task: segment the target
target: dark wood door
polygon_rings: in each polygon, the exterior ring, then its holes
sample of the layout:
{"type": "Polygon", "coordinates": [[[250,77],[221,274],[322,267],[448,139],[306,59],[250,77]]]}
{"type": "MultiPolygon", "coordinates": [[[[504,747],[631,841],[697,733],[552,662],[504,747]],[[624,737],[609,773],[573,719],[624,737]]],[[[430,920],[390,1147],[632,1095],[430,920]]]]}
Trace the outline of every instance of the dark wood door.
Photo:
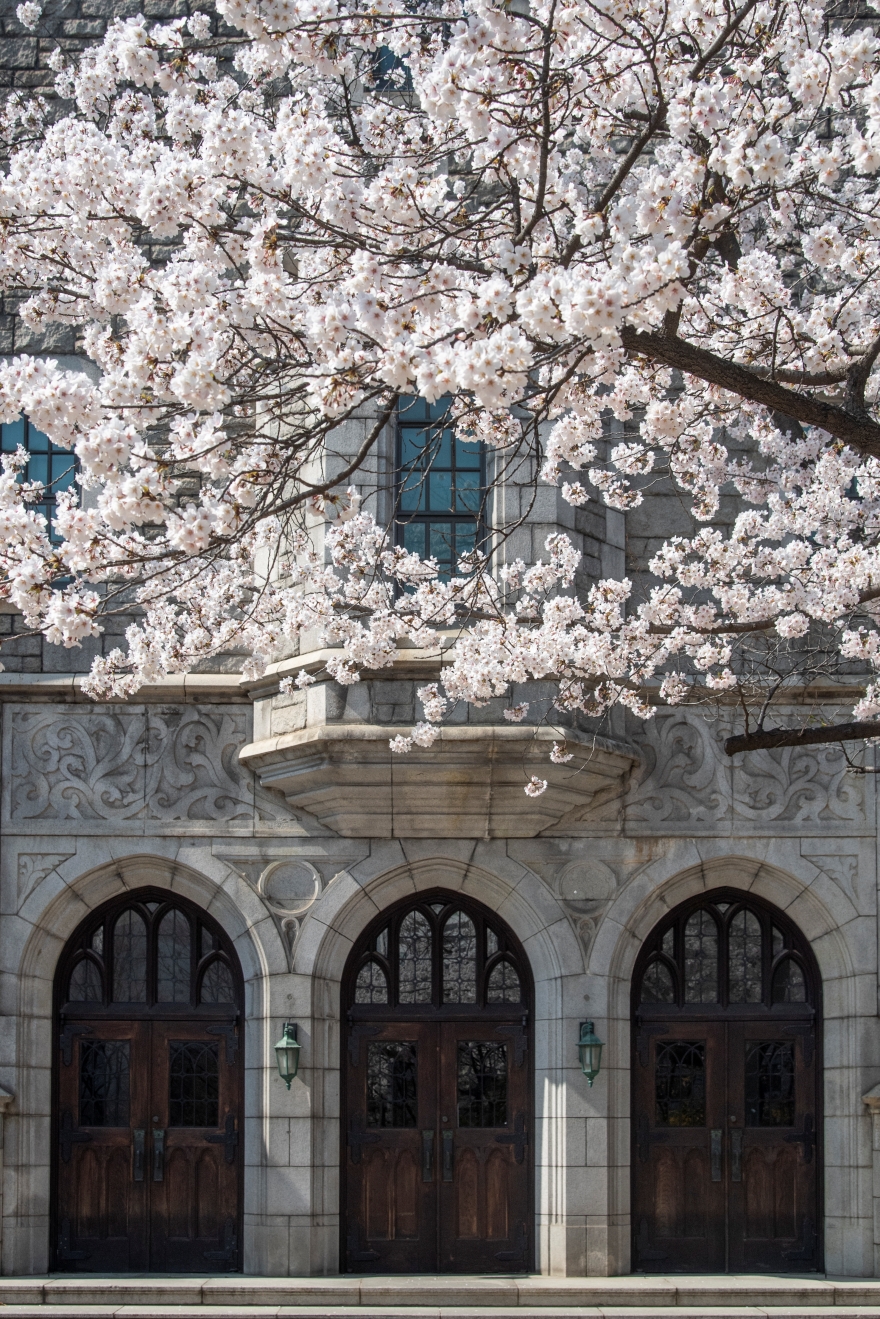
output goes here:
{"type": "Polygon", "coordinates": [[[524,1032],[484,1022],[455,1022],[440,1026],[439,1071],[439,1269],[479,1273],[524,1266],[529,1225],[529,1155],[532,1136],[524,1032]]]}
{"type": "Polygon", "coordinates": [[[54,1136],[55,1258],[56,1267],[97,1273],[123,1271],[216,1272],[240,1267],[242,1060],[239,1029],[241,984],[234,953],[210,918],[178,899],[148,890],[113,903],[90,918],[73,938],[60,964],[56,984],[58,1022],[54,1136]]]}
{"type": "Polygon", "coordinates": [[[521,950],[500,922],[469,901],[435,892],[391,910],[354,950],[346,977],[347,1017],[343,1059],[343,1268],[350,1272],[461,1273],[509,1272],[529,1269],[532,1259],[532,1135],[529,983],[521,950]]]}
{"type": "Polygon", "coordinates": [[[353,1055],[349,1077],[347,1127],[349,1241],[349,1263],[374,1265],[380,1260],[385,1271],[429,1272],[435,1263],[437,1222],[436,1159],[437,1026],[432,1022],[378,1024],[353,1055]]]}
{"type": "Polygon", "coordinates": [[[212,1035],[204,1022],[67,1022],[59,1080],[58,1175],[59,1263],[99,1271],[207,1272],[228,1267],[238,1256],[238,1148],[240,1123],[240,1081],[234,1057],[227,1055],[229,1040],[212,1035]]]}
{"type": "Polygon", "coordinates": [[[644,945],[633,976],[632,1145],[633,1267],[646,1272],[801,1272],[821,1268],[821,980],[810,945],[785,914],[749,894],[721,888],[683,903],[659,923],[644,945]]]}
{"type": "Polygon", "coordinates": [[[147,1022],[104,1023],[95,1031],[91,1022],[67,1022],[60,1039],[59,1110],[57,1128],[58,1186],[58,1263],[63,1267],[88,1267],[89,1271],[141,1271],[149,1266],[148,1246],[149,1188],[146,1169],[146,1135],[149,1125],[149,1072],[150,1026],[147,1022]]]}
{"type": "MultiPolygon", "coordinates": [[[[637,1268],[672,1268],[692,1272],[724,1270],[726,1229],[725,1192],[722,1170],[726,1073],[724,1045],[725,1028],[723,1024],[677,1022],[650,1026],[647,1066],[636,1066],[634,1088],[636,1118],[634,1211],[637,1268]]],[[[646,1048],[644,1038],[640,1041],[643,1057],[646,1048]]]]}
{"type": "Polygon", "coordinates": [[[812,1025],[750,1023],[731,1023],[728,1029],[728,1164],[729,1266],[732,1271],[782,1271],[815,1266],[818,1242],[817,1205],[818,1179],[815,1053],[812,1025]]]}

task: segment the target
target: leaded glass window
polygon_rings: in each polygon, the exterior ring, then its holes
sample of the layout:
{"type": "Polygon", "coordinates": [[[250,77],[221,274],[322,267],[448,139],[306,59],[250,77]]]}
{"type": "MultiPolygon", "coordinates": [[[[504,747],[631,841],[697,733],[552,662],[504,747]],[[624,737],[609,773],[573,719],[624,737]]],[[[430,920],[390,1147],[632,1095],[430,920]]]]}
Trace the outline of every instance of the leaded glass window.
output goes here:
{"type": "Polygon", "coordinates": [[[419,397],[401,397],[398,409],[398,470],[396,535],[399,544],[423,557],[436,556],[442,577],[447,578],[457,572],[458,560],[478,547],[482,539],[481,512],[485,488],[484,454],[482,445],[455,435],[449,416],[450,396],[445,396],[431,404],[419,397]]]}
{"type": "Polygon", "coordinates": [[[515,968],[509,960],[503,959],[495,965],[489,975],[486,998],[487,1003],[521,1003],[522,993],[519,976],[515,968]]]}
{"type": "Polygon", "coordinates": [[[675,988],[672,974],[668,966],[658,959],[651,962],[645,972],[642,980],[641,1003],[673,1003],[675,999],[675,988]]]}
{"type": "Polygon", "coordinates": [[[443,927],[442,951],[443,1001],[447,1003],[476,1003],[476,931],[473,923],[461,910],[450,914],[443,927]]]}
{"type": "Polygon", "coordinates": [[[685,904],[665,919],[645,943],[634,987],[634,1001],[647,1009],[668,1005],[683,1008],[712,1006],[750,1014],[776,1005],[813,1003],[809,967],[812,961],[809,947],[801,934],[781,914],[777,916],[762,903],[723,889],[718,902],[708,895],[698,902],[685,904]]]}
{"type": "Polygon", "coordinates": [[[353,951],[346,992],[351,1009],[410,1007],[414,1009],[463,1009],[468,1006],[507,1008],[528,1002],[528,978],[520,953],[501,925],[467,899],[428,894],[386,917],[383,923],[367,931],[353,951]]]}
{"type": "Polygon", "coordinates": [[[197,1127],[216,1128],[219,1124],[219,1047],[217,1043],[204,1043],[196,1041],[170,1041],[169,1046],[169,1127],[197,1127]]]}
{"type": "Polygon", "coordinates": [[[783,959],[776,968],[773,975],[772,998],[773,1003],[801,1003],[806,1001],[806,986],[803,972],[801,968],[791,957],[783,959]]]}
{"type": "Polygon", "coordinates": [[[84,1127],[126,1127],[129,1123],[130,1069],[130,1041],[96,1041],[82,1040],[80,1045],[79,1124],[84,1127]]]}
{"type": "Polygon", "coordinates": [[[405,917],[400,927],[398,960],[399,972],[399,1002],[404,1003],[430,1003],[432,999],[432,931],[427,919],[420,911],[413,911],[405,917]]]}
{"type": "Polygon", "coordinates": [[[507,1045],[492,1042],[459,1040],[457,1048],[458,1106],[458,1126],[473,1128],[497,1127],[507,1125],[507,1098],[508,1078],[507,1045]]]}
{"type": "Polygon", "coordinates": [[[692,915],[685,926],[684,941],[685,1001],[691,1003],[714,1003],[718,1001],[718,928],[715,918],[708,910],[700,909],[692,915]]]}
{"type": "Polygon", "coordinates": [[[125,1016],[148,1014],[156,1007],[174,1004],[179,1007],[227,1007],[237,1002],[238,992],[233,951],[220,930],[210,928],[201,913],[190,909],[182,899],[171,904],[145,893],[146,901],[134,894],[128,901],[110,904],[78,933],[59,964],[60,999],[64,1003],[125,1008],[125,1016]]]}
{"type": "Polygon", "coordinates": [[[750,1042],[746,1043],[745,1072],[745,1122],[748,1127],[791,1127],[795,1121],[795,1074],[794,1045],[790,1042],[750,1042]]]}
{"type": "Polygon", "coordinates": [[[232,974],[227,964],[219,959],[215,959],[208,965],[203,974],[200,993],[200,1003],[205,1004],[215,1004],[232,1003],[236,1000],[232,974]]]}
{"type": "Polygon", "coordinates": [[[731,921],[728,938],[729,998],[730,1003],[757,1003],[762,1001],[762,934],[761,925],[756,915],[745,908],[738,912],[731,921]]]}
{"type": "Polygon", "coordinates": [[[58,494],[75,486],[76,460],[74,453],[53,443],[25,417],[19,417],[15,421],[3,423],[0,429],[0,447],[3,453],[13,453],[20,447],[28,453],[27,464],[16,474],[19,482],[40,482],[44,487],[41,500],[29,506],[46,518],[52,543],[60,543],[61,537],[52,528],[58,494]]]}
{"type": "Polygon", "coordinates": [[[116,919],[113,934],[113,1000],[119,1003],[146,1003],[147,947],[147,933],[144,921],[138,912],[128,908],[116,919]]]}
{"type": "Polygon", "coordinates": [[[705,1126],[706,1071],[704,1042],[676,1041],[656,1044],[655,1091],[655,1120],[657,1126],[688,1127],[705,1126]]]}
{"type": "Polygon", "coordinates": [[[370,959],[358,972],[355,988],[355,1003],[370,1004],[376,1003],[387,1004],[389,1000],[387,977],[384,971],[374,959],[370,959]]]}
{"type": "Polygon", "coordinates": [[[417,1051],[415,1042],[396,1042],[369,1042],[367,1053],[367,1125],[371,1127],[396,1128],[414,1128],[417,1124],[417,1051]]]}
{"type": "Polygon", "coordinates": [[[101,976],[97,966],[89,958],[82,958],[75,966],[69,980],[68,1001],[80,1003],[101,1003],[103,995],[102,991],[101,976]]]}
{"type": "Polygon", "coordinates": [[[178,1003],[189,1003],[191,993],[191,935],[190,924],[183,912],[173,909],[164,915],[159,926],[158,941],[157,998],[159,1002],[178,1003]]]}

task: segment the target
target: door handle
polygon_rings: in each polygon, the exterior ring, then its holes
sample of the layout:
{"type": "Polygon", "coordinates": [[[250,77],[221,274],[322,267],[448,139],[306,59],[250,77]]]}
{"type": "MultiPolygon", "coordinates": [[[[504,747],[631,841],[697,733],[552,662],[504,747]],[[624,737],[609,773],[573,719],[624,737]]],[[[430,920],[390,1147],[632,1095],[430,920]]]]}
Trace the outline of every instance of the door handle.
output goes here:
{"type": "Polygon", "coordinates": [[[162,1182],[164,1178],[164,1157],[165,1131],[162,1129],[153,1129],[153,1182],[162,1182]]]}
{"type": "Polygon", "coordinates": [[[742,1163],[743,1133],[742,1129],[731,1129],[730,1135],[731,1170],[730,1177],[732,1182],[742,1182],[742,1163]]]}
{"type": "Polygon", "coordinates": [[[433,1129],[422,1131],[422,1182],[433,1182],[434,1133],[433,1129]]]}
{"type": "Polygon", "coordinates": [[[443,1130],[442,1135],[442,1153],[443,1163],[442,1180],[445,1182],[453,1182],[453,1144],[454,1134],[452,1130],[443,1130]]]}
{"type": "Polygon", "coordinates": [[[716,1182],[721,1181],[722,1130],[723,1129],[711,1129],[710,1134],[710,1173],[711,1181],[716,1182]]]}
{"type": "Polygon", "coordinates": [[[133,1129],[133,1180],[137,1182],[143,1182],[144,1176],[145,1136],[146,1134],[145,1129],[133,1129]]]}

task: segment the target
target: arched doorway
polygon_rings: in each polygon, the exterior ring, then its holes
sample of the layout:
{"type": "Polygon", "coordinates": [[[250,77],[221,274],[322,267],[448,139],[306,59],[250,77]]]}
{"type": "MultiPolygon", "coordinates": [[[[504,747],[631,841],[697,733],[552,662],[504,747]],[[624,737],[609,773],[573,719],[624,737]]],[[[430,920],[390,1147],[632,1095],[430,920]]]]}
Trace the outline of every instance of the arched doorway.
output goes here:
{"type": "Polygon", "coordinates": [[[532,992],[530,969],[520,944],[501,920],[470,899],[434,890],[394,906],[369,926],[349,957],[343,988],[347,1030],[343,1031],[343,1269],[356,1272],[508,1272],[530,1269],[533,1255],[532,992]]]}
{"type": "Polygon", "coordinates": [[[55,983],[55,1046],[53,1152],[53,1243],[56,1268],[93,1273],[123,1271],[215,1272],[240,1268],[242,1043],[241,1037],[242,981],[238,960],[228,938],[214,920],[190,902],[159,889],[144,889],[109,902],[88,916],[71,938],[59,962],[55,983]]]}
{"type": "Polygon", "coordinates": [[[821,982],[809,943],[788,918],[765,902],[732,889],[721,889],[684,903],[656,926],[639,955],[633,979],[632,1141],[634,1269],[647,1272],[801,1272],[821,1268],[821,982]]]}

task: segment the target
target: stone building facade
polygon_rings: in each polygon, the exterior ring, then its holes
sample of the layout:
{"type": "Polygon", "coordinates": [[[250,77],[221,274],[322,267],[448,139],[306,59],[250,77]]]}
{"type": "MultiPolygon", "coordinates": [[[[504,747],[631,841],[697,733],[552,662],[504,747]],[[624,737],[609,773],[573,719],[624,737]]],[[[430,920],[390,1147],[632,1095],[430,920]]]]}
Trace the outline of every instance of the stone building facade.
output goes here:
{"type": "MultiPolygon", "coordinates": [[[[155,1239],[196,1241],[196,1255],[125,1257],[129,1266],[297,1275],[466,1267],[575,1276],[685,1268],[689,1240],[718,1272],[736,1263],[721,1237],[759,1242],[745,1267],[880,1277],[880,1051],[875,778],[853,774],[835,747],[724,756],[727,716],[662,710],[647,725],[569,726],[570,765],[550,765],[547,729],[504,722],[501,701],[454,715],[433,749],[393,758],[387,742],[419,716],[416,688],[442,671],[443,653],[405,652],[396,667],[345,689],[325,678],[317,642],[248,685],[234,671],[197,673],[155,684],[128,704],[92,705],[79,687],[90,660],[25,637],[4,643],[0,686],[0,1038],[0,1268],[5,1275],[102,1268],[104,1244],[150,1214],[155,1239]],[[153,1114],[137,1087],[177,1084],[155,1059],[122,1090],[107,1070],[120,1042],[165,1022],[198,1045],[221,1090],[189,1125],[153,1114]],[[455,1028],[465,1022],[467,1042],[494,1046],[495,1089],[520,1075],[518,1098],[472,1127],[491,1135],[467,1146],[455,1028]],[[410,1038],[458,1071],[457,1122],[435,1108],[404,1111],[416,1092],[400,1061],[410,1038]],[[163,913],[179,909],[196,943],[185,989],[163,989],[163,913]],[[459,1245],[429,1258],[411,1253],[447,1187],[459,1245]],[[189,1225],[159,1223],[158,1190],[178,1157],[195,1215],[189,1225]],[[278,1074],[274,1046],[286,1021],[296,1025],[300,1068],[288,1087],[278,1074]],[[413,913],[433,929],[433,951],[398,951],[396,963],[388,951],[413,913]],[[598,1076],[588,1086],[577,1048],[584,1020],[605,1044],[598,1076]],[[392,1190],[374,1212],[364,1169],[381,1154],[392,1190]],[[115,1009],[112,984],[141,957],[152,969],[115,1009]],[[395,1077],[367,1079],[367,1108],[355,1092],[374,1044],[395,1077]],[[481,946],[451,945],[447,926],[460,909],[481,946]],[[401,990],[419,958],[433,966],[434,989],[401,990]],[[317,679],[306,691],[282,695],[278,682],[306,667],[317,679]],[[204,990],[211,964],[229,967],[229,992],[204,990]],[[518,990],[493,990],[492,966],[513,966],[518,990]],[[543,797],[525,798],[522,783],[537,769],[550,783],[543,797]],[[209,1231],[196,1221],[211,1196],[221,1205],[209,1231]],[[177,1130],[200,1130],[201,1146],[174,1146],[177,1130]],[[157,925],[141,949],[132,920],[157,925]],[[458,957],[459,998],[443,988],[458,957]],[[452,1030],[449,1058],[429,1032],[452,1030]],[[682,1193],[699,1206],[691,1222],[682,1193]]],[[[661,493],[633,514],[573,509],[545,489],[507,551],[534,562],[549,531],[564,527],[584,551],[584,578],[635,570],[681,514],[661,493]]],[[[47,80],[40,39],[24,35],[5,4],[0,49],[6,86],[34,87],[47,80]]],[[[55,14],[64,41],[94,40],[112,9],[110,0],[77,0],[55,14]]],[[[2,350],[76,355],[75,340],[31,342],[5,307],[2,350]]],[[[377,513],[386,514],[394,441],[390,434],[365,482],[377,513]]],[[[497,520],[515,520],[523,491],[502,490],[497,520]]],[[[364,423],[352,423],[339,454],[358,445],[364,423]]],[[[539,711],[546,691],[515,692],[539,711]]]]}

